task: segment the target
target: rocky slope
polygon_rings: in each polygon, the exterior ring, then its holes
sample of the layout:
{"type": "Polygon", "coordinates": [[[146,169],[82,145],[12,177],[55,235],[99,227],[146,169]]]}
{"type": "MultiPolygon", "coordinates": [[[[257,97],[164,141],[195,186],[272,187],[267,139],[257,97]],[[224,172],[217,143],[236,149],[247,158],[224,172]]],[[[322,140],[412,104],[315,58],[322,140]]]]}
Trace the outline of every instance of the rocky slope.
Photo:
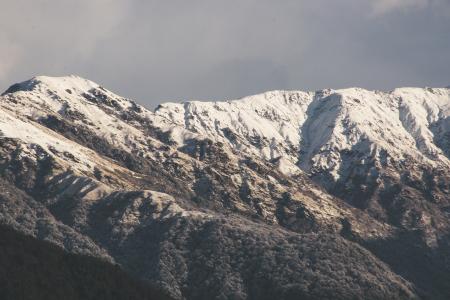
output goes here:
{"type": "Polygon", "coordinates": [[[37,77],[9,88],[0,99],[0,222],[25,233],[53,243],[73,253],[89,254],[113,263],[165,290],[176,299],[349,299],[446,298],[450,296],[449,205],[449,89],[398,89],[389,93],[359,89],[327,90],[314,93],[275,91],[234,101],[170,103],[160,105],[154,113],[128,99],[116,95],[91,81],[73,76],[59,78],[37,77]]]}

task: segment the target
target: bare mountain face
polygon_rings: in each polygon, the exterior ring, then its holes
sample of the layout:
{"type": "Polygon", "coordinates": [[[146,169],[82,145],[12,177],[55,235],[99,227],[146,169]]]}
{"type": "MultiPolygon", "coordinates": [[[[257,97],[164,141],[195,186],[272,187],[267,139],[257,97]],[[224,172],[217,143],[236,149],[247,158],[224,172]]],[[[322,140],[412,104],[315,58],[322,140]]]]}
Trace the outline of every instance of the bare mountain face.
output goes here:
{"type": "Polygon", "coordinates": [[[91,81],[72,76],[58,78],[38,77],[11,87],[0,98],[0,222],[26,234],[51,242],[73,253],[95,256],[114,264],[162,289],[176,299],[413,299],[420,298],[445,299],[450,297],[449,193],[450,177],[450,89],[400,88],[389,93],[359,89],[327,90],[313,93],[276,91],[232,101],[171,103],[162,104],[153,112],[128,99],[116,95],[91,81]]]}

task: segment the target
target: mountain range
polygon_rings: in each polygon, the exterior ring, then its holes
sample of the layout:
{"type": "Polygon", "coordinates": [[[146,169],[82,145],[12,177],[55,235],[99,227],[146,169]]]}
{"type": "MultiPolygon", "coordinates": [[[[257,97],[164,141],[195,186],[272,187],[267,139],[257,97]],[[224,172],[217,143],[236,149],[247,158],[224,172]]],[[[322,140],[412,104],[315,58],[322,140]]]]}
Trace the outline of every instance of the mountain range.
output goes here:
{"type": "MultiPolygon", "coordinates": [[[[356,88],[310,92],[294,91],[273,91],[236,100],[207,102],[193,101],[160,104],[153,112],[129,99],[117,95],[93,82],[76,76],[58,77],[40,76],[11,86],[0,98],[0,225],[39,248],[48,247],[87,262],[95,259],[94,271],[103,274],[105,268],[116,268],[121,276],[128,276],[133,295],[152,295],[152,300],[164,297],[176,299],[449,299],[450,292],[450,88],[401,88],[388,92],[356,88]]],[[[50,278],[46,288],[37,289],[34,299],[43,298],[53,284],[50,278]]]]}

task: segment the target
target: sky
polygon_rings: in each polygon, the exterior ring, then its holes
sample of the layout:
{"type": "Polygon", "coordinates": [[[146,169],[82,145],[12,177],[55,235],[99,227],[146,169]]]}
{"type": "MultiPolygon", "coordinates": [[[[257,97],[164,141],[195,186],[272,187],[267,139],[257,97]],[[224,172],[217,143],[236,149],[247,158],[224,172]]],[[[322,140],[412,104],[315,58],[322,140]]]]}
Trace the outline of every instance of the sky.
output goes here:
{"type": "Polygon", "coordinates": [[[270,90],[312,90],[353,87],[387,90],[402,86],[425,86],[440,87],[450,85],[450,0],[221,0],[159,0],[0,0],[0,89],[4,90],[10,85],[38,75],[59,76],[74,74],[92,80],[117,93],[152,108],[159,103],[169,101],[234,99],[270,90]]]}

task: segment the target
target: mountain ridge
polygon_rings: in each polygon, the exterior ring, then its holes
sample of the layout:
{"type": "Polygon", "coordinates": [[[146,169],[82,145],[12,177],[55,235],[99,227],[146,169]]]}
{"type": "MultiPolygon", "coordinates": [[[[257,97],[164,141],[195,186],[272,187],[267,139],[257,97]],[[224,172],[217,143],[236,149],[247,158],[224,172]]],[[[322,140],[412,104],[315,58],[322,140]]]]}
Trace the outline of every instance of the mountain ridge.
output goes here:
{"type": "Polygon", "coordinates": [[[10,196],[1,198],[0,221],[40,239],[49,240],[69,251],[85,253],[118,263],[126,270],[161,287],[177,299],[205,299],[229,297],[248,299],[304,297],[311,298],[334,294],[338,298],[362,298],[367,291],[361,287],[369,284],[375,289],[369,298],[445,298],[450,292],[443,277],[431,282],[419,270],[411,269],[409,256],[432,257],[430,277],[448,272],[444,263],[448,251],[450,174],[448,170],[450,89],[408,88],[397,89],[390,92],[368,91],[357,88],[312,92],[290,91],[274,91],[230,101],[170,103],[162,104],[153,112],[131,100],[118,96],[95,83],[75,76],[58,78],[37,77],[8,89],[0,99],[0,175],[10,196]],[[318,255],[327,267],[327,271],[319,264],[305,277],[296,273],[316,258],[311,250],[320,245],[318,255]],[[278,269],[271,255],[296,264],[300,269],[278,269]],[[336,278],[342,264],[357,269],[357,273],[336,278]],[[335,250],[337,262],[329,262],[319,253],[335,250]],[[213,274],[207,286],[201,284],[204,272],[213,274]],[[352,294],[343,289],[345,279],[352,284],[352,294]],[[321,288],[311,288],[312,277],[319,280],[321,288]],[[256,264],[250,263],[251,252],[258,252],[256,264]],[[261,280],[272,287],[264,295],[261,280]],[[354,252],[356,266],[345,259],[354,252]],[[58,227],[73,232],[70,239],[58,227]],[[268,272],[269,277],[255,277],[258,272],[268,272]],[[381,273],[389,274],[388,281],[380,278],[381,273]],[[407,258],[397,257],[400,248],[407,258]],[[217,289],[223,279],[229,283],[217,289]],[[20,219],[20,211],[30,212],[20,219]],[[280,248],[273,248],[277,243],[286,244],[280,248]],[[219,268],[214,266],[229,257],[219,268]],[[372,278],[364,283],[361,278],[372,278]]]}

